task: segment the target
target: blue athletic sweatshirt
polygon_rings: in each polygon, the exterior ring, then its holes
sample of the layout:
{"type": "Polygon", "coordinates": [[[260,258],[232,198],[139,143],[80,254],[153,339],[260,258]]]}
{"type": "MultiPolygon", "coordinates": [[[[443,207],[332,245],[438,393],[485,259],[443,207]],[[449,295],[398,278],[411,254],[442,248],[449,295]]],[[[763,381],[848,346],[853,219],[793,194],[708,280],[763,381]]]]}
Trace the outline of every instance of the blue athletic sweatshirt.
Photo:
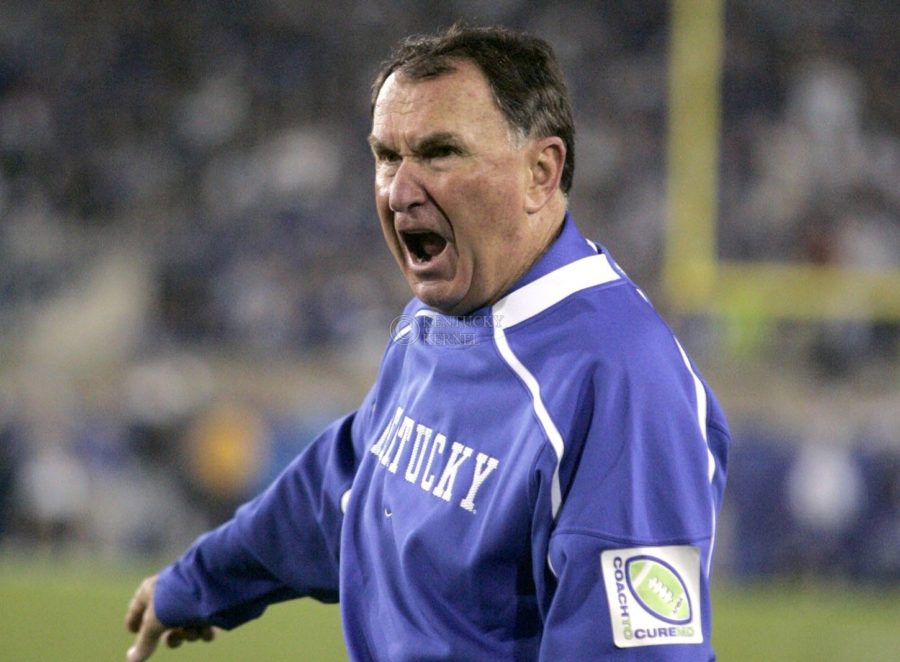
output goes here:
{"type": "Polygon", "coordinates": [[[531,270],[499,302],[463,317],[444,317],[414,298],[393,326],[377,380],[357,411],[335,422],[304,450],[263,494],[241,507],[231,521],[203,536],[159,577],[154,601],[158,616],[166,625],[209,624],[230,628],[260,615],[270,603],[303,596],[340,604],[347,649],[353,660],[711,660],[710,561],[724,484],[729,434],[723,413],[705,382],[665,323],[603,248],[584,239],[568,214],[559,237],[531,270]]]}

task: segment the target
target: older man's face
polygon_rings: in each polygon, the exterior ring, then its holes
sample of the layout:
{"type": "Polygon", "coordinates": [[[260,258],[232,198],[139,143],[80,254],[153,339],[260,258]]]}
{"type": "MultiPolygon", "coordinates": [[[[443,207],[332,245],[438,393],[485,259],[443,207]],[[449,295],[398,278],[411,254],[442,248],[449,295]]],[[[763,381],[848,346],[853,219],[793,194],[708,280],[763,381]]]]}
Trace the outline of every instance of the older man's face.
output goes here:
{"type": "Polygon", "coordinates": [[[525,209],[525,191],[529,181],[528,140],[519,145],[510,140],[509,126],[493,99],[487,80],[475,65],[463,60],[454,71],[429,80],[414,81],[393,73],[385,82],[376,100],[370,141],[376,161],[375,191],[377,208],[385,238],[416,297],[446,314],[461,315],[499,299],[536,259],[535,230],[529,223],[525,209]]]}

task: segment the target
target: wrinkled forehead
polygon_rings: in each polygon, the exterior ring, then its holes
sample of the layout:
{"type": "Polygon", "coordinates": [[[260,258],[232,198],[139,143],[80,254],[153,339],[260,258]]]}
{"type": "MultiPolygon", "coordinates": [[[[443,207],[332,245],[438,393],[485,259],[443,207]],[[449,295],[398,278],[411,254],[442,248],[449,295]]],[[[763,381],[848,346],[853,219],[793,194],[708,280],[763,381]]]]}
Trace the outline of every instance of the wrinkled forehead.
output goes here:
{"type": "Polygon", "coordinates": [[[407,75],[403,70],[392,72],[385,81],[376,99],[373,114],[373,135],[381,138],[380,134],[402,128],[435,131],[462,132],[476,128],[484,131],[499,130],[508,138],[510,131],[510,126],[501,112],[486,78],[476,64],[463,61],[453,63],[453,68],[424,78],[407,75]]]}
{"type": "Polygon", "coordinates": [[[374,110],[376,114],[387,110],[409,112],[421,109],[433,110],[439,108],[467,108],[482,109],[486,106],[494,106],[492,92],[485,76],[476,65],[466,62],[457,62],[451,67],[445,68],[425,77],[410,74],[403,69],[392,72],[386,79],[377,97],[374,110]]]}

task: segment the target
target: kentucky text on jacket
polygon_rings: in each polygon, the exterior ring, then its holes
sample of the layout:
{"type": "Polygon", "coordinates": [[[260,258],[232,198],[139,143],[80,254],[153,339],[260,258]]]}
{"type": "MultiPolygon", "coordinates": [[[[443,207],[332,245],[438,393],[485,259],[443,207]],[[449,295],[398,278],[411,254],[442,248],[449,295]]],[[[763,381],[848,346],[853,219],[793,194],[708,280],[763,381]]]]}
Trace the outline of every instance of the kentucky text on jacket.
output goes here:
{"type": "MultiPolygon", "coordinates": [[[[404,409],[398,406],[392,419],[376,443],[370,448],[370,452],[378,456],[381,464],[392,474],[397,474],[405,448],[411,447],[403,476],[408,482],[418,485],[422,490],[448,502],[452,499],[456,479],[461,467],[471,459],[475,449],[455,440],[450,447],[450,454],[438,476],[438,468],[435,464],[438,455],[444,455],[447,447],[447,436],[428,427],[404,415],[404,409]],[[409,446],[411,438],[414,442],[409,446]]],[[[475,513],[475,497],[485,481],[498,468],[499,460],[479,451],[471,468],[471,475],[467,490],[458,505],[465,510],[475,513]]]]}

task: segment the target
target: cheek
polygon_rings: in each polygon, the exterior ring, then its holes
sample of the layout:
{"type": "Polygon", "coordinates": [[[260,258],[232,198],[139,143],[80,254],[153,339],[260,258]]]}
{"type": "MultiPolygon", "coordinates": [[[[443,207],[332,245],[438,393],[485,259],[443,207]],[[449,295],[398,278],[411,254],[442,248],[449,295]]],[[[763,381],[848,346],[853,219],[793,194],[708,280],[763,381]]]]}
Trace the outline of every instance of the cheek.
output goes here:
{"type": "Polygon", "coordinates": [[[467,200],[469,224],[466,228],[466,236],[461,249],[468,253],[467,259],[462,260],[472,269],[469,277],[477,288],[483,290],[484,294],[492,295],[495,288],[507,285],[512,275],[518,273],[527,250],[527,221],[524,211],[524,204],[518,204],[522,197],[522,189],[520,182],[506,179],[489,186],[480,185],[467,200]]]}
{"type": "Polygon", "coordinates": [[[466,219],[466,238],[473,244],[472,248],[476,253],[494,252],[499,248],[505,246],[511,249],[519,235],[523,221],[522,207],[516,203],[520,198],[518,188],[512,182],[502,181],[486,186],[483,179],[471,187],[460,201],[465,207],[465,213],[460,216],[466,219]]]}
{"type": "Polygon", "coordinates": [[[402,262],[401,247],[400,249],[399,240],[394,230],[393,214],[390,210],[388,204],[376,195],[376,210],[384,239],[390,252],[397,260],[402,262]]]}
{"type": "Polygon", "coordinates": [[[389,187],[378,176],[376,178],[373,190],[375,204],[379,214],[383,217],[385,211],[389,211],[389,187]]]}

